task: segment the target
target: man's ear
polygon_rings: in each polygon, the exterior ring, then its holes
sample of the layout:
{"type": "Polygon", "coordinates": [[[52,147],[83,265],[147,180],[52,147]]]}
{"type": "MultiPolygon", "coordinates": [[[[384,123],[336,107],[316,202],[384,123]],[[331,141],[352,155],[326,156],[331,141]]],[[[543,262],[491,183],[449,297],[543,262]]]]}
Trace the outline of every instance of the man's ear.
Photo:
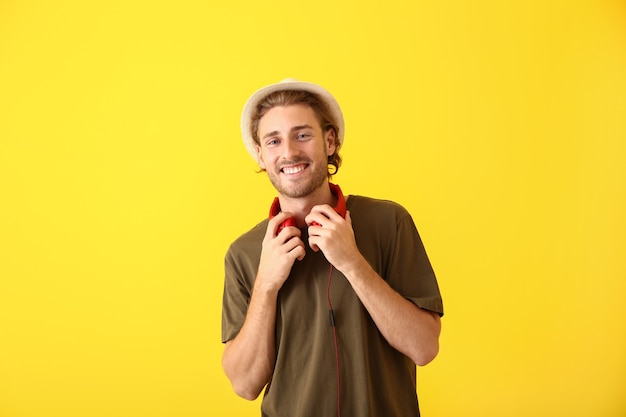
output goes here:
{"type": "Polygon", "coordinates": [[[255,145],[256,150],[257,154],[257,161],[261,169],[264,170],[266,169],[265,165],[263,161],[261,150],[261,148],[259,145],[255,145]]]}
{"type": "Polygon", "coordinates": [[[336,150],[336,133],[334,128],[329,128],[325,134],[325,140],[327,156],[330,156],[334,154],[336,150]]]}

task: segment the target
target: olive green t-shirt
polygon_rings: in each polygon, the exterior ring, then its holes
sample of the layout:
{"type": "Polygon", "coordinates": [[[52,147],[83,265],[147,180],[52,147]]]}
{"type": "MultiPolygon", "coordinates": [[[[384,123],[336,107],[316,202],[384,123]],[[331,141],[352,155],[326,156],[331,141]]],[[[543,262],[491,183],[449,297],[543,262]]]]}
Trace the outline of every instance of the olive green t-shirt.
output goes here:
{"type": "MultiPolygon", "coordinates": [[[[261,407],[263,416],[300,417],[337,416],[337,371],[333,329],[330,324],[327,291],[330,267],[322,252],[314,252],[306,245],[307,251],[304,259],[294,263],[289,277],[279,292],[275,327],[277,356],[273,376],[266,389],[261,407]]],[[[390,346],[380,332],[341,272],[333,268],[330,295],[334,311],[339,356],[341,412],[343,416],[362,417],[397,417],[420,416],[416,392],[416,366],[410,359],[390,346]]],[[[347,201],[358,248],[374,269],[396,291],[420,307],[443,315],[442,301],[434,273],[412,218],[406,210],[396,203],[359,196],[350,196],[347,201]]],[[[232,243],[226,255],[222,321],[222,341],[226,342],[236,336],[243,325],[260,258],[261,245],[267,226],[267,218],[232,243]]],[[[307,230],[303,228],[302,241],[308,242],[307,230]]]]}

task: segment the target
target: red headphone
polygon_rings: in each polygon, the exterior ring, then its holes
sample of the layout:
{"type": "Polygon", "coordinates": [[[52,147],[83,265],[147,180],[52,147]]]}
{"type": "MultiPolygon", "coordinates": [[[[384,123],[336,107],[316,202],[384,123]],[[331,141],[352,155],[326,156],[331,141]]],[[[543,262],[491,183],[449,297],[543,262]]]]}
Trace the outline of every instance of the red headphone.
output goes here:
{"type": "MultiPolygon", "coordinates": [[[[346,212],[346,202],[343,194],[339,186],[330,182],[329,185],[331,192],[337,199],[337,203],[334,209],[338,214],[345,218],[346,212]]],[[[276,197],[273,202],[270,208],[269,218],[271,219],[281,212],[280,203],[278,197],[276,197]]],[[[279,225],[277,233],[281,231],[285,227],[292,226],[296,226],[295,218],[291,217],[284,221],[279,225]]],[[[319,224],[313,221],[312,225],[319,226],[319,224]]]]}

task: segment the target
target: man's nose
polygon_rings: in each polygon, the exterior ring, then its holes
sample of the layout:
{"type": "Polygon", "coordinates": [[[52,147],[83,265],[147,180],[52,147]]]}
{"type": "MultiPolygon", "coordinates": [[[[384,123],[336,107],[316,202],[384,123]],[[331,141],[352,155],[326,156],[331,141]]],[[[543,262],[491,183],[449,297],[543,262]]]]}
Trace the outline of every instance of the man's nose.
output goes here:
{"type": "Polygon", "coordinates": [[[287,159],[291,159],[293,156],[297,155],[299,151],[297,145],[294,141],[290,140],[286,140],[284,143],[283,152],[283,158],[287,159]]]}

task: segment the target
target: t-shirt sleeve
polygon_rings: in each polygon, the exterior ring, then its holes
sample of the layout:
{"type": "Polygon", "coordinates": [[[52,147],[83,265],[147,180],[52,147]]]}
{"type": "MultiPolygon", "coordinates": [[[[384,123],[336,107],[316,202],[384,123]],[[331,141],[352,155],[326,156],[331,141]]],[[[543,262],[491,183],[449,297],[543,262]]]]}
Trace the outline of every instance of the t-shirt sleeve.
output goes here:
{"type": "Polygon", "coordinates": [[[419,307],[437,313],[442,317],[444,312],[442,299],[434,271],[432,267],[421,239],[413,220],[408,213],[398,218],[396,233],[396,240],[392,255],[388,279],[389,284],[401,294],[419,307]]]}
{"type": "Polygon", "coordinates": [[[245,269],[240,262],[236,262],[235,251],[231,245],[225,257],[225,274],[223,298],[222,309],[222,342],[224,343],[234,338],[239,332],[244,322],[251,294],[250,288],[246,283],[246,273],[245,269]]]}

